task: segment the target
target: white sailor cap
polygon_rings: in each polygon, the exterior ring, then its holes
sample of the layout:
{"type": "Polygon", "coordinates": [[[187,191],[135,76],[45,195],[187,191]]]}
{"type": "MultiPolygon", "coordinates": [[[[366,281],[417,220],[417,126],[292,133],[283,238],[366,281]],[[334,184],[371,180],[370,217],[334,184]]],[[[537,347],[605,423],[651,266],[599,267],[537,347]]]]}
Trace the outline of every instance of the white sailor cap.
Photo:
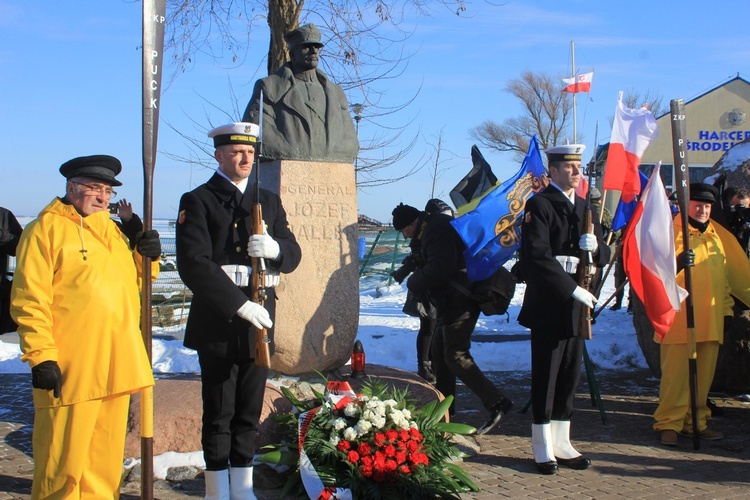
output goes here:
{"type": "Polygon", "coordinates": [[[549,162],[560,161],[581,161],[583,152],[587,146],[580,144],[569,144],[567,145],[556,146],[546,149],[545,152],[549,162]]]}
{"type": "Polygon", "coordinates": [[[217,127],[208,133],[208,138],[213,138],[215,147],[227,144],[255,144],[259,135],[259,125],[247,122],[237,122],[217,127]]]}

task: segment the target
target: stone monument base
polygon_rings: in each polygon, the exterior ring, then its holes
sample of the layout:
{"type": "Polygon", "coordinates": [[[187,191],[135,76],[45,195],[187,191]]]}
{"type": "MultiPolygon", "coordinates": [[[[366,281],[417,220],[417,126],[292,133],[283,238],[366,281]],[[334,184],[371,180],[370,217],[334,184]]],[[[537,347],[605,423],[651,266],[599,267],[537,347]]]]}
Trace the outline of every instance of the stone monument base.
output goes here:
{"type": "MultiPolygon", "coordinates": [[[[202,409],[200,375],[186,375],[158,379],[154,388],[154,427],[153,450],[154,457],[169,451],[185,453],[203,450],[200,438],[202,423],[202,409]]],[[[266,384],[265,398],[260,421],[260,427],[256,443],[257,448],[279,442],[276,424],[268,417],[274,414],[290,412],[293,406],[283,395],[278,386],[288,384],[290,379],[272,376],[266,384]]],[[[411,395],[422,405],[435,400],[442,400],[443,396],[434,388],[414,373],[377,365],[367,365],[366,374],[398,389],[408,387],[411,395]]],[[[131,399],[125,450],[125,457],[140,457],[140,396],[136,393],[131,399]]],[[[354,391],[358,390],[367,379],[349,379],[348,366],[328,374],[331,379],[350,381],[354,391]]],[[[317,374],[307,374],[299,378],[312,384],[317,383],[321,384],[320,391],[323,382],[317,374]]]]}

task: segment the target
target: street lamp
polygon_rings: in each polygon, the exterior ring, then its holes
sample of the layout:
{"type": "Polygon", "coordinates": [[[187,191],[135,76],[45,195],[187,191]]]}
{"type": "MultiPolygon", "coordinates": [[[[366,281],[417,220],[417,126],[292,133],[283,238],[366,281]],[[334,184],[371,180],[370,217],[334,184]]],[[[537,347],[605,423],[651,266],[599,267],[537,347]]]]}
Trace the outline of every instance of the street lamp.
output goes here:
{"type": "MultiPolygon", "coordinates": [[[[357,138],[359,141],[359,124],[362,118],[362,113],[365,107],[365,105],[361,103],[357,103],[349,105],[354,114],[355,124],[355,129],[357,138]]],[[[355,183],[356,185],[358,166],[358,153],[356,154],[354,163],[355,173],[355,183]]]]}

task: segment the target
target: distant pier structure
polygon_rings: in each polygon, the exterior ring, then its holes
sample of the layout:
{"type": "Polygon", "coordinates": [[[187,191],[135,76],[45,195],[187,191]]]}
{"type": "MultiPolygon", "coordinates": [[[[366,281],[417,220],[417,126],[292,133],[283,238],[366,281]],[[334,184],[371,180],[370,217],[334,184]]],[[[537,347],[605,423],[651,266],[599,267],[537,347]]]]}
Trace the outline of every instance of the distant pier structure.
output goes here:
{"type": "Polygon", "coordinates": [[[387,225],[381,222],[359,213],[358,218],[358,229],[361,231],[376,230],[383,229],[387,228],[387,225]]]}

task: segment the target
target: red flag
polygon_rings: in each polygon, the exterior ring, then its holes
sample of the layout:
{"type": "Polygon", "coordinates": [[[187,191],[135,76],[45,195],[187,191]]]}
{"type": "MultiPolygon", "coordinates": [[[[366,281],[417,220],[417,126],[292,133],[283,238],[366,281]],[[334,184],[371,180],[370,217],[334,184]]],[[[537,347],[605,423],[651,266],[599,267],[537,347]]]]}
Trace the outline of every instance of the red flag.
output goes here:
{"type": "Polygon", "coordinates": [[[586,92],[590,92],[591,87],[591,83],[593,76],[593,72],[581,74],[573,78],[563,78],[563,82],[567,85],[563,89],[564,92],[577,93],[586,92]]]}
{"type": "Polygon", "coordinates": [[[650,143],[658,134],[657,122],[652,113],[645,107],[638,110],[627,108],[619,98],[614,119],[603,183],[603,190],[621,190],[621,199],[626,203],[631,202],[640,191],[640,180],[638,172],[641,157],[650,143]]]}
{"type": "Polygon", "coordinates": [[[582,198],[586,199],[588,192],[589,188],[588,181],[585,176],[582,175],[579,184],[575,189],[575,193],[582,198]]]}
{"type": "Polygon", "coordinates": [[[687,297],[687,291],[677,285],[673,221],[669,205],[657,166],[652,173],[650,181],[644,189],[633,216],[626,229],[623,242],[623,264],[633,290],[645,306],[646,313],[658,336],[662,339],[673,323],[681,302],[687,297]]]}

